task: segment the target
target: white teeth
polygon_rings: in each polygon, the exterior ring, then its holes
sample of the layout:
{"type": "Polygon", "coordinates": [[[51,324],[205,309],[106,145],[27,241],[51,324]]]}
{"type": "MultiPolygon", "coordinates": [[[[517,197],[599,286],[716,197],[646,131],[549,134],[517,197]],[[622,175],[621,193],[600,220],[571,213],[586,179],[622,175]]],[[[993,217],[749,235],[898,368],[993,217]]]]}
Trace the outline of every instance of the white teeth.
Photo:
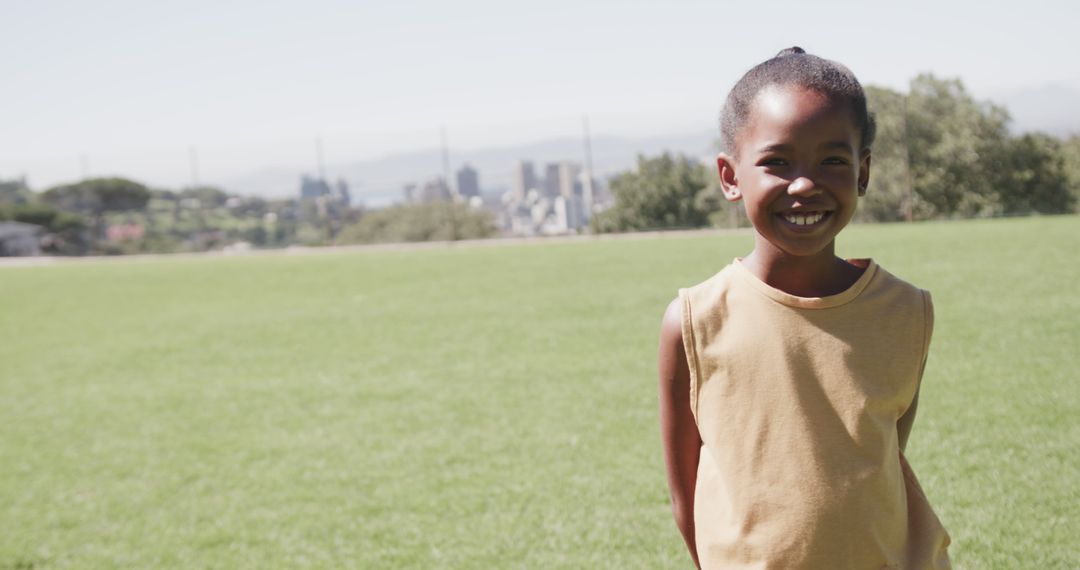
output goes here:
{"type": "Polygon", "coordinates": [[[784,217],[788,222],[797,225],[810,225],[818,223],[824,216],[824,213],[820,212],[815,212],[808,214],[801,214],[797,213],[791,214],[785,214],[784,217]]]}

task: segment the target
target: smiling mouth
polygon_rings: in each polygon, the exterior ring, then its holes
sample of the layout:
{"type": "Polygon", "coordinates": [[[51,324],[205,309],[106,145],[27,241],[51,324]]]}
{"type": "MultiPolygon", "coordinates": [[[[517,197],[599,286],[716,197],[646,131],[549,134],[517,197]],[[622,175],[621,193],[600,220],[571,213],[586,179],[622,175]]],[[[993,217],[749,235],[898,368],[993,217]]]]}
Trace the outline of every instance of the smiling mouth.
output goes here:
{"type": "Polygon", "coordinates": [[[790,212],[777,214],[789,224],[793,226],[809,228],[818,224],[829,217],[831,211],[814,211],[810,212],[790,212]]]}

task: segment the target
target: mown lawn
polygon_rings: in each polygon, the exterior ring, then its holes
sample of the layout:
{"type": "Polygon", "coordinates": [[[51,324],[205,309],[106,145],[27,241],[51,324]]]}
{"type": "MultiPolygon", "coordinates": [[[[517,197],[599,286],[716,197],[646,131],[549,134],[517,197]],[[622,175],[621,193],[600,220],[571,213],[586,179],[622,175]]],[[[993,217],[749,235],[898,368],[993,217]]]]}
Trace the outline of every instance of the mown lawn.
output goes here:
{"type": "MultiPolygon", "coordinates": [[[[659,317],[678,287],[702,281],[751,246],[749,234],[679,237],[320,254],[123,260],[0,269],[0,568],[687,568],[688,560],[669,513],[657,429],[654,361],[659,317]]],[[[842,235],[840,254],[875,257],[888,270],[934,292],[937,326],[909,456],[930,498],[954,538],[953,565],[962,568],[1080,568],[1080,356],[1080,217],[852,227],[842,235]]]]}

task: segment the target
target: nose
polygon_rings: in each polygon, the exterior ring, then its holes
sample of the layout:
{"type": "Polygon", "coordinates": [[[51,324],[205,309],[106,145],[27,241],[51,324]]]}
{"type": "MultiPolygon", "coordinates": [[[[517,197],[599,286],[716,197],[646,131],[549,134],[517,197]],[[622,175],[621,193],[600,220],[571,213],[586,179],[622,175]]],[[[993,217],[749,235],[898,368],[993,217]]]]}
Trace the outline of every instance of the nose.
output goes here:
{"type": "Polygon", "coordinates": [[[797,178],[790,183],[788,187],[788,194],[798,196],[811,196],[820,193],[820,189],[812,179],[803,176],[797,178]]]}

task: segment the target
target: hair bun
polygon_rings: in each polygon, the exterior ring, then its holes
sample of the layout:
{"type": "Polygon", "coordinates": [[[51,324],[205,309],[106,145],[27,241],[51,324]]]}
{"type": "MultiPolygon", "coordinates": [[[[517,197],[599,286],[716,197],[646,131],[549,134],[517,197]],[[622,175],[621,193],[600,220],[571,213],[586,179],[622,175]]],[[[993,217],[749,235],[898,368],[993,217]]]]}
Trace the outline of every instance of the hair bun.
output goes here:
{"type": "Polygon", "coordinates": [[[793,47],[782,50],[778,53],[775,57],[779,58],[793,55],[804,54],[806,53],[804,49],[797,46],[793,46],[793,47]]]}

